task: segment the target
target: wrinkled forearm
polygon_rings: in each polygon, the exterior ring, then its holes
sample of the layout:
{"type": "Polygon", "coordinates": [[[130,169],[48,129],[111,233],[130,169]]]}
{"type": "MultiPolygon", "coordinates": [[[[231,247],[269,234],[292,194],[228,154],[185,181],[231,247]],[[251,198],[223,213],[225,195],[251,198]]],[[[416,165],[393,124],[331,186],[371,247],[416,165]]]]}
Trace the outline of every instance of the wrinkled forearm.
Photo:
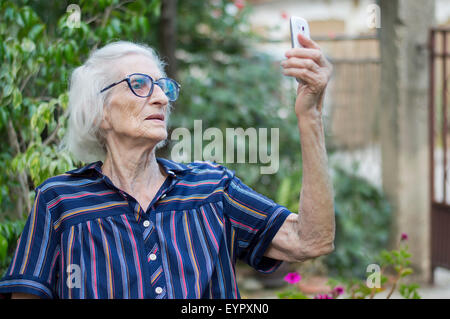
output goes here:
{"type": "Polygon", "coordinates": [[[329,253],[334,249],[335,224],[334,207],[334,193],[332,184],[328,169],[328,162],[326,150],[323,123],[321,116],[312,116],[308,117],[299,117],[298,126],[300,135],[302,154],[302,162],[303,168],[302,187],[299,202],[299,211],[298,216],[297,229],[303,249],[307,255],[318,256],[329,253]]]}

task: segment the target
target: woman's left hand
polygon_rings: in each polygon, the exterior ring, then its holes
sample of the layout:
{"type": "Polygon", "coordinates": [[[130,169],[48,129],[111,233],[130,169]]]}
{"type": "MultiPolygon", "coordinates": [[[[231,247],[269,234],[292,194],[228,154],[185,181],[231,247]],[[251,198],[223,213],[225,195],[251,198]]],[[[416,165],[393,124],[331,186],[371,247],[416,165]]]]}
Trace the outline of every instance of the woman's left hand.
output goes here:
{"type": "Polygon", "coordinates": [[[282,74],[294,77],[301,80],[297,89],[297,96],[295,106],[295,111],[298,119],[306,117],[321,117],[322,113],[323,98],[326,87],[332,73],[332,65],[325,57],[317,43],[299,34],[298,39],[303,48],[295,48],[288,50],[284,55],[288,58],[280,63],[284,69],[282,74]]]}

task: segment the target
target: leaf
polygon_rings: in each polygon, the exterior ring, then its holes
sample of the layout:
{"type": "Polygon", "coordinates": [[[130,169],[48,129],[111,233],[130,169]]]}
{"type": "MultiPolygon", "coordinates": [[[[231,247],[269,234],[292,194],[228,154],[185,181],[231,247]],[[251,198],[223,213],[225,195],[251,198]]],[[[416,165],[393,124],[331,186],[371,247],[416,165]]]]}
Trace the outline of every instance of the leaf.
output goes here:
{"type": "Polygon", "coordinates": [[[16,109],[21,106],[22,100],[22,95],[19,89],[15,88],[13,91],[13,99],[12,104],[13,102],[13,107],[16,109]]]}
{"type": "Polygon", "coordinates": [[[64,56],[66,60],[70,62],[73,61],[74,57],[74,52],[72,46],[69,44],[65,44],[63,48],[64,56]]]}
{"type": "Polygon", "coordinates": [[[48,170],[49,168],[49,174],[52,175],[50,176],[55,175],[58,163],[57,161],[52,161],[50,164],[48,170]]]}
{"type": "Polygon", "coordinates": [[[66,110],[68,105],[68,94],[65,92],[58,97],[58,102],[63,109],[64,110],[66,110]]]}
{"type": "Polygon", "coordinates": [[[3,96],[1,97],[5,98],[9,96],[13,92],[14,86],[10,84],[7,84],[3,86],[3,96]]]}
{"type": "Polygon", "coordinates": [[[40,36],[43,32],[45,28],[46,27],[42,24],[35,24],[31,29],[28,34],[28,37],[32,39],[35,39],[40,36]]]}
{"type": "MultiPolygon", "coordinates": [[[[21,44],[21,48],[23,52],[30,53],[34,51],[36,47],[34,42],[28,38],[23,38],[21,44]]],[[[32,62],[32,60],[28,60],[27,62],[32,62]]]]}
{"type": "Polygon", "coordinates": [[[6,110],[4,108],[0,107],[0,129],[6,124],[8,119],[8,115],[6,110]]]}
{"type": "Polygon", "coordinates": [[[288,206],[289,193],[291,188],[291,183],[289,175],[288,177],[285,177],[282,181],[279,189],[277,198],[277,202],[284,206],[288,206]]]}
{"type": "Polygon", "coordinates": [[[407,276],[413,273],[413,269],[411,268],[405,268],[400,272],[400,276],[403,277],[407,276]]]}
{"type": "Polygon", "coordinates": [[[408,252],[404,250],[401,250],[400,253],[403,258],[407,259],[411,257],[412,255],[408,252]]]}
{"type": "Polygon", "coordinates": [[[8,247],[8,243],[6,239],[3,235],[0,234],[0,262],[4,261],[7,255],[8,247]]]}
{"type": "Polygon", "coordinates": [[[384,250],[380,252],[380,258],[383,264],[387,264],[388,265],[393,264],[394,261],[392,255],[386,250],[384,250]]]}

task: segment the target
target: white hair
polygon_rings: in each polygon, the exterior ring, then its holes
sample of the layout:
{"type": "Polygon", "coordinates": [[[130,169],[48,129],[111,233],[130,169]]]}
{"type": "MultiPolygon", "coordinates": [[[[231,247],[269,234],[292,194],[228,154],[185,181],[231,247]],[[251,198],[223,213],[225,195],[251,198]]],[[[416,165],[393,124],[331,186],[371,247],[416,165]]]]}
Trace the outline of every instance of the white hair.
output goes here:
{"type": "MultiPolygon", "coordinates": [[[[68,124],[66,133],[61,142],[60,148],[69,152],[75,159],[85,163],[88,163],[100,160],[104,161],[106,154],[106,146],[104,136],[100,126],[105,104],[108,100],[109,92],[99,94],[103,88],[118,80],[119,74],[113,63],[117,60],[129,54],[140,54],[151,58],[165,77],[164,67],[167,64],[159,58],[154,49],[146,45],[123,41],[118,41],[106,45],[100,49],[93,51],[86,62],[73,71],[69,87],[68,116],[68,124]]],[[[156,148],[162,147],[166,141],[161,141],[156,146],[156,148]]],[[[171,104],[169,104],[167,113],[170,113],[171,104]]]]}

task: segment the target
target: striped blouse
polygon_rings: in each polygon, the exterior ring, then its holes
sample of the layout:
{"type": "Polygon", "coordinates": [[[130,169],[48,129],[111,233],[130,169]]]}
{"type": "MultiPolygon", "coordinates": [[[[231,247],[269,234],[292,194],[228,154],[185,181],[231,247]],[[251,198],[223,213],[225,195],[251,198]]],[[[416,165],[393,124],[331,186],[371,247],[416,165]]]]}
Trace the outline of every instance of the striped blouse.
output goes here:
{"type": "Polygon", "coordinates": [[[282,262],[264,256],[265,251],[290,212],[284,207],[254,191],[244,184],[226,167],[206,162],[184,164],[157,158],[169,175],[145,211],[133,197],[114,186],[110,179],[101,173],[102,162],[99,161],[48,179],[36,188],[35,201],[7,272],[0,281],[0,293],[20,292],[33,294],[45,298],[240,298],[235,271],[235,262],[239,258],[260,272],[272,273],[282,262]]]}

